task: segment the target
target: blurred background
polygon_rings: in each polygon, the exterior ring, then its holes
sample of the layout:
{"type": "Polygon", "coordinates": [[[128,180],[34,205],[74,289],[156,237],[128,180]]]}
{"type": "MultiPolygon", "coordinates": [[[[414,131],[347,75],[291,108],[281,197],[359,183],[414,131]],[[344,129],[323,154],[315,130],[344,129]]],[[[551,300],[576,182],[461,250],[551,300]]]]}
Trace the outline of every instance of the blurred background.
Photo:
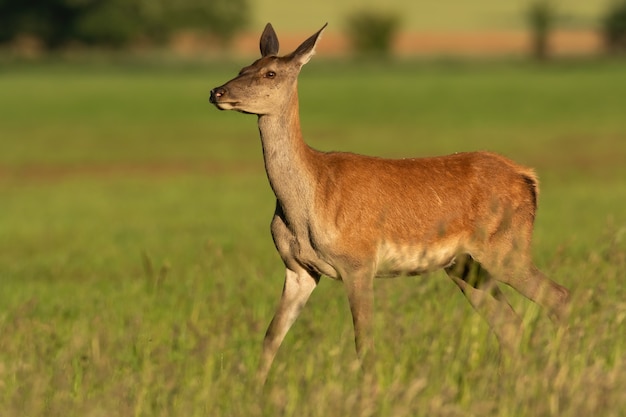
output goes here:
{"type": "Polygon", "coordinates": [[[624,2],[616,0],[516,0],[512,1],[484,0],[470,2],[389,0],[345,1],[320,0],[313,3],[301,3],[284,0],[51,0],[1,0],[0,5],[0,42],[4,52],[23,57],[36,57],[51,51],[78,52],[88,49],[144,51],[150,49],[165,49],[180,55],[195,56],[214,53],[243,54],[255,53],[255,38],[265,23],[271,21],[288,47],[326,22],[330,23],[326,40],[319,48],[326,56],[376,52],[403,56],[418,55],[496,55],[531,54],[542,59],[551,55],[589,55],[626,48],[624,38],[626,14],[624,2]]]}

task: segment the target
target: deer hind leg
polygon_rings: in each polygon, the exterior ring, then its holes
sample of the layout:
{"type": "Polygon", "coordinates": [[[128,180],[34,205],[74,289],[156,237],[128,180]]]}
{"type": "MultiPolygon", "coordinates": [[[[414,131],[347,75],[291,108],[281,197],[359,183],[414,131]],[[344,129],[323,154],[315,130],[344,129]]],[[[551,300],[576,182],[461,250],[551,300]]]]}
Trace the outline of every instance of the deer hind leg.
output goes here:
{"type": "Polygon", "coordinates": [[[494,233],[490,235],[488,240],[480,248],[476,248],[476,256],[497,281],[507,284],[524,296],[544,308],[555,322],[564,322],[569,311],[569,303],[570,295],[569,290],[546,277],[533,263],[531,252],[532,222],[521,212],[515,212],[508,223],[512,227],[508,228],[501,224],[499,229],[494,233]]]}
{"type": "Polygon", "coordinates": [[[521,319],[516,313],[487,270],[469,255],[464,254],[457,257],[455,264],[445,269],[446,273],[452,278],[471,304],[486,320],[503,348],[514,351],[518,349],[521,338],[521,319]]]}
{"type": "Polygon", "coordinates": [[[569,312],[569,305],[570,293],[568,289],[560,285],[548,278],[531,262],[521,262],[516,265],[515,261],[506,267],[499,267],[500,272],[496,275],[498,280],[510,286],[527,298],[536,303],[546,310],[553,321],[557,323],[563,323],[566,319],[569,312]]]}
{"type": "Polygon", "coordinates": [[[278,307],[265,335],[262,354],[257,375],[258,380],[264,384],[275,356],[282,342],[288,331],[297,318],[320,279],[319,275],[312,274],[308,271],[304,269],[294,271],[287,269],[282,295],[278,307]]]}

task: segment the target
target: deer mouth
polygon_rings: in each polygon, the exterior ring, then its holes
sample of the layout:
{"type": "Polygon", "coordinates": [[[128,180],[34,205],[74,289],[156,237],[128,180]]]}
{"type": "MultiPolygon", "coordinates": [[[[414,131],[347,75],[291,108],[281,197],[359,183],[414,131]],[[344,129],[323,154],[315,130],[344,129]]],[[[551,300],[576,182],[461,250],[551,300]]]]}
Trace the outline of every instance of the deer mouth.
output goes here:
{"type": "Polygon", "coordinates": [[[236,101],[218,101],[212,98],[211,98],[210,102],[216,106],[219,110],[232,110],[236,108],[240,103],[236,101]]]}
{"type": "Polygon", "coordinates": [[[228,102],[211,102],[221,111],[229,110],[233,110],[244,114],[254,114],[254,113],[249,112],[240,108],[238,108],[240,104],[241,103],[236,101],[228,102]]]}

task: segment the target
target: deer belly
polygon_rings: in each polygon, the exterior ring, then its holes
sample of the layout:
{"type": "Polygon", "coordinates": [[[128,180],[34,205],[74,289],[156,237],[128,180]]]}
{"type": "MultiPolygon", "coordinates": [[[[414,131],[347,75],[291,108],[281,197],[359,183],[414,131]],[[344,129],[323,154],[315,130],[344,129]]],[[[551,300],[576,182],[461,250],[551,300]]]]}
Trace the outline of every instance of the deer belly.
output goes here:
{"type": "Polygon", "coordinates": [[[380,245],[378,253],[378,259],[376,277],[392,277],[406,275],[410,276],[422,274],[447,267],[453,263],[458,251],[457,245],[451,244],[441,244],[430,247],[407,245],[397,245],[384,243],[380,245]]]}

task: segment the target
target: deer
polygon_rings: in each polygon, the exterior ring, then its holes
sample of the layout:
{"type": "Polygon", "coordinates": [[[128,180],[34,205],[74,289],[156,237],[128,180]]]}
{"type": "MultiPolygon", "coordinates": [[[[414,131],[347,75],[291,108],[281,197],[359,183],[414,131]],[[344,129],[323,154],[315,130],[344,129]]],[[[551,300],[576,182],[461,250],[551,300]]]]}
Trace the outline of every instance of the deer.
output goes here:
{"type": "Polygon", "coordinates": [[[219,109],[257,115],[265,169],[277,202],[270,228],[274,243],[286,269],[281,298],[265,335],[257,375],[261,384],[265,383],[280,345],[323,276],[341,281],[345,289],[352,317],[357,358],[362,371],[371,373],[374,363],[373,315],[375,278],[420,275],[443,269],[487,323],[502,348],[514,351],[521,341],[522,321],[498,285],[507,285],[543,308],[555,322],[560,323],[567,317],[570,291],[547,277],[534,265],[531,254],[531,242],[539,194],[538,179],[534,171],[496,153],[480,151],[421,158],[391,159],[345,152],[325,152],[316,150],[305,143],[301,130],[297,84],[301,69],[311,58],[326,24],[287,55],[279,56],[279,42],[272,25],[268,22],[260,38],[260,58],[242,69],[236,77],[210,91],[210,102],[219,109]]]}

